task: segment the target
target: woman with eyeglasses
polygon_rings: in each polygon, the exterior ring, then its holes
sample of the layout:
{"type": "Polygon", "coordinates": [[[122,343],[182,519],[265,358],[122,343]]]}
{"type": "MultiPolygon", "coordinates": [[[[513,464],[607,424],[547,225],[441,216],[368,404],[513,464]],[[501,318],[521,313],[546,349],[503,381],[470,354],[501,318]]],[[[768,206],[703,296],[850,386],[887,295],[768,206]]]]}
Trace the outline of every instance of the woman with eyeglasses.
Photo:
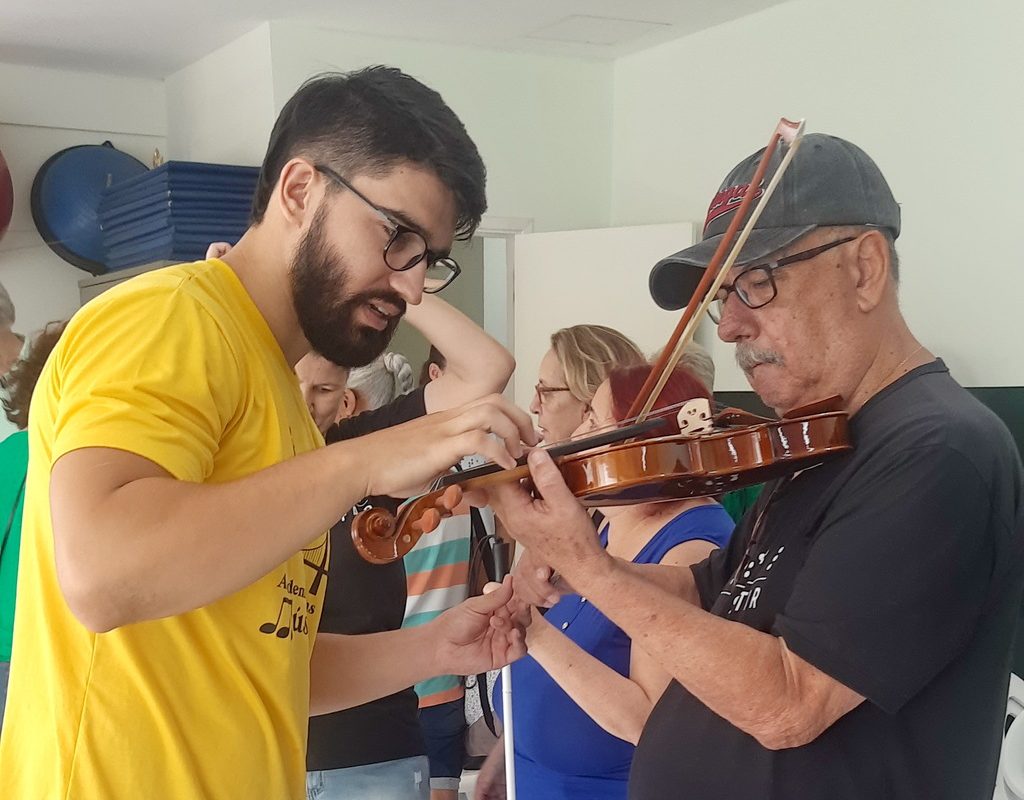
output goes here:
{"type": "Polygon", "coordinates": [[[639,347],[622,333],[603,325],[578,325],[557,330],[551,337],[551,347],[542,359],[530,411],[538,417],[538,425],[546,445],[568,439],[582,423],[597,389],[612,368],[641,365],[647,362],[639,347]]]}
{"type": "MultiPolygon", "coordinates": [[[[528,656],[512,665],[517,795],[535,800],[624,800],[635,745],[653,707],[669,683],[670,676],[642,650],[632,648],[629,637],[583,597],[568,593],[543,616],[535,607],[527,634],[528,656]]],[[[603,546],[615,557],[640,564],[661,564],[684,570],[728,542],[735,524],[722,507],[710,498],[694,499],[603,508],[604,520],[597,533],[603,546]]],[[[576,434],[584,435],[622,423],[651,370],[649,364],[613,369],[595,392],[576,434]]],[[[711,400],[710,390],[689,371],[677,366],[664,389],[653,411],[698,398],[711,400]]],[[[476,800],[496,800],[504,795],[504,757],[501,742],[487,759],[478,779],[476,800]]],[[[672,432],[678,433],[675,410],[668,414],[672,432]]]]}

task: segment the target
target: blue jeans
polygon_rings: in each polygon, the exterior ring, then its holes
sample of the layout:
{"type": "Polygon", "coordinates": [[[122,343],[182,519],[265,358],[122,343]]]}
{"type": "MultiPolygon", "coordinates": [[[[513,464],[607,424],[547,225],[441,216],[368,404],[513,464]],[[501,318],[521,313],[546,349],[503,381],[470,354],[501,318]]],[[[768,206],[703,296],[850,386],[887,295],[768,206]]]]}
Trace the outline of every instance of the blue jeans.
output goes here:
{"type": "Polygon", "coordinates": [[[307,790],[307,800],[413,800],[430,800],[429,762],[426,755],[362,766],[332,770],[308,772],[306,784],[307,790]]]}

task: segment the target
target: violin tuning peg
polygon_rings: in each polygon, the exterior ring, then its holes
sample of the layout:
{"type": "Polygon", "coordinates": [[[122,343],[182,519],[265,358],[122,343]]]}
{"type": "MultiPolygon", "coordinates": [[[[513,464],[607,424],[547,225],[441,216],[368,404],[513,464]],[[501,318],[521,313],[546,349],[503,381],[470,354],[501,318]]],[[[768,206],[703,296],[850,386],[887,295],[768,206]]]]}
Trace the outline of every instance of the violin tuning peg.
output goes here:
{"type": "Polygon", "coordinates": [[[436,529],[441,520],[441,513],[435,508],[428,508],[423,513],[419,520],[411,524],[414,530],[423,533],[428,533],[436,529]]]}
{"type": "Polygon", "coordinates": [[[434,505],[444,516],[448,516],[462,501],[463,497],[463,490],[457,485],[450,485],[436,501],[434,505]]]}

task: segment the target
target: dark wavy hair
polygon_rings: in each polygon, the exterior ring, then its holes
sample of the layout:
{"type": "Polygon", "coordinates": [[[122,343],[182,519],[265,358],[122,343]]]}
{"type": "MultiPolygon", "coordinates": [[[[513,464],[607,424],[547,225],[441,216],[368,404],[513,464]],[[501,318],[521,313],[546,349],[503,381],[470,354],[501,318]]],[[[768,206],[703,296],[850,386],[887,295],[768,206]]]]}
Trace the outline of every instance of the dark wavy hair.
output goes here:
{"type": "MultiPolygon", "coordinates": [[[[486,209],[486,171],[479,153],[463,124],[438,93],[394,67],[374,66],[348,73],[323,73],[305,82],[283,107],[272,131],[253,202],[251,217],[254,225],[261,222],[284,165],[298,155],[315,163],[325,163],[347,178],[360,174],[382,175],[403,161],[431,169],[454,196],[457,217],[456,232],[458,238],[470,238],[486,209]]],[[[341,191],[332,182],[330,191],[341,191]]]]}
{"type": "Polygon", "coordinates": [[[17,361],[4,380],[4,386],[7,390],[7,395],[3,399],[3,405],[7,418],[21,430],[27,428],[32,395],[47,359],[63,333],[67,325],[66,321],[48,323],[44,330],[33,340],[27,358],[17,361]]]}

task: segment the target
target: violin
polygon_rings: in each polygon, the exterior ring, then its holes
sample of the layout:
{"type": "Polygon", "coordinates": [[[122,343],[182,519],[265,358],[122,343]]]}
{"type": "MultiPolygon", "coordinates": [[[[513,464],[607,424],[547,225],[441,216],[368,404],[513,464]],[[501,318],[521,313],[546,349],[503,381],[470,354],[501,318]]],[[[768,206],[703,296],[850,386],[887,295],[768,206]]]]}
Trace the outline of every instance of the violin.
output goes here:
{"type": "MultiPolygon", "coordinates": [[[[739,254],[757,220],[797,150],[805,125],[782,119],[774,131],[750,186],[760,186],[774,151],[781,142],[789,147],[754,209],[750,209],[757,192],[747,191],[684,313],[627,416],[629,424],[548,448],[569,489],[585,507],[661,502],[714,495],[784,476],[817,464],[850,450],[848,415],[840,409],[841,398],[832,398],[788,412],[782,419],[774,420],[727,408],[712,418],[709,410],[687,404],[679,414],[680,434],[664,435],[666,409],[651,413],[670,375],[739,254]]],[[[407,554],[422,535],[434,529],[461,501],[462,493],[512,481],[529,482],[529,470],[522,458],[512,470],[491,464],[440,478],[431,492],[403,503],[396,516],[384,508],[372,508],[355,515],[351,531],[356,550],[370,563],[387,564],[407,554]]]]}
{"type": "MultiPolygon", "coordinates": [[[[778,420],[756,417],[738,409],[725,409],[706,432],[651,437],[601,446],[610,439],[632,439],[664,425],[661,418],[547,449],[570,489],[585,508],[668,501],[715,495],[773,479],[822,462],[851,449],[846,412],[827,410],[828,402],[801,410],[778,420]]],[[[439,478],[433,491],[404,503],[395,515],[380,506],[356,514],[351,528],[356,550],[370,563],[387,564],[407,554],[423,534],[433,530],[461,501],[463,493],[514,480],[529,482],[530,472],[522,458],[513,470],[490,464],[439,478]]]]}

